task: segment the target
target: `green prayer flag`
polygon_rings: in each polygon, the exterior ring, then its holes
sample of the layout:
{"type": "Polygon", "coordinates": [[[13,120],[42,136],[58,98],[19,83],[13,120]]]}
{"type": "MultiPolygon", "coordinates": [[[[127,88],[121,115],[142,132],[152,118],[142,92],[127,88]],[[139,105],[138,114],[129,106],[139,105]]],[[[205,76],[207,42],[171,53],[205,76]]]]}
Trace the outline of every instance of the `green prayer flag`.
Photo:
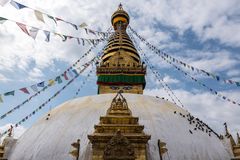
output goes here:
{"type": "Polygon", "coordinates": [[[15,91],[12,91],[4,93],[4,96],[9,96],[10,95],[14,96],[15,91]]]}
{"type": "Polygon", "coordinates": [[[3,24],[6,20],[7,22],[7,19],[2,17],[0,17],[0,24],[3,24]]]}
{"type": "Polygon", "coordinates": [[[0,97],[0,103],[3,103],[3,100],[1,94],[0,97]]]}

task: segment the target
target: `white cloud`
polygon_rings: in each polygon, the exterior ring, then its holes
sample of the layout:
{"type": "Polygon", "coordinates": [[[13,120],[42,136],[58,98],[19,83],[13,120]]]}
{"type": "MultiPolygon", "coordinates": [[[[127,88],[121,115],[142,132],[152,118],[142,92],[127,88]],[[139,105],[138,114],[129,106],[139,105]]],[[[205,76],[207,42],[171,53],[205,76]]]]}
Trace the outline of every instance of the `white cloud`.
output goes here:
{"type": "MultiPolygon", "coordinates": [[[[173,90],[173,91],[181,101],[184,105],[186,110],[187,110],[192,114],[201,119],[214,128],[217,132],[222,134],[224,133],[223,124],[225,122],[229,123],[229,128],[233,133],[235,137],[235,135],[238,130],[239,133],[240,129],[240,124],[236,122],[240,122],[240,117],[237,115],[240,115],[240,107],[227,102],[220,99],[208,92],[199,92],[194,93],[194,94],[185,90],[173,90]]],[[[167,95],[163,89],[145,89],[144,94],[149,95],[162,97],[166,97],[167,99],[171,100],[167,95]]],[[[224,91],[226,92],[221,92],[222,94],[232,98],[234,99],[238,99],[239,97],[240,92],[234,91],[224,91]]]]}
{"type": "Polygon", "coordinates": [[[33,68],[28,74],[29,75],[29,79],[32,81],[39,81],[40,78],[44,77],[44,75],[41,70],[37,68],[33,68]]]}
{"type": "Polygon", "coordinates": [[[164,82],[169,84],[174,83],[179,83],[179,80],[169,77],[171,76],[165,75],[167,76],[164,76],[163,80],[164,82]]]}
{"type": "Polygon", "coordinates": [[[0,74],[0,81],[3,82],[7,82],[11,80],[2,74],[0,74]]]}

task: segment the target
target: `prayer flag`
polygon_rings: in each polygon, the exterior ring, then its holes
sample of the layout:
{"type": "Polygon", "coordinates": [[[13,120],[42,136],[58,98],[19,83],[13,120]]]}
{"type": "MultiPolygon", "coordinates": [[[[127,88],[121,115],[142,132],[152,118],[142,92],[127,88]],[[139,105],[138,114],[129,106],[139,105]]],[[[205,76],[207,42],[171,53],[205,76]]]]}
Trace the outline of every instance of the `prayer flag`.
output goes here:
{"type": "Polygon", "coordinates": [[[15,23],[20,27],[23,32],[30,36],[27,30],[26,25],[18,22],[15,23]]]}
{"type": "Polygon", "coordinates": [[[32,27],[29,31],[29,35],[35,40],[36,37],[39,30],[38,28],[32,27]]]}
{"type": "Polygon", "coordinates": [[[48,42],[50,41],[50,32],[45,30],[43,31],[46,36],[45,41],[48,42]]]}
{"type": "Polygon", "coordinates": [[[87,27],[87,24],[85,23],[83,23],[78,26],[81,28],[87,27]]]}
{"type": "Polygon", "coordinates": [[[84,28],[86,32],[87,35],[88,33],[88,29],[86,28],[84,28]]]}
{"type": "Polygon", "coordinates": [[[20,90],[25,93],[28,94],[30,94],[28,90],[26,89],[28,88],[21,88],[20,90]]]}
{"type": "Polygon", "coordinates": [[[74,23],[66,22],[68,23],[72,26],[77,30],[78,30],[78,29],[77,25],[73,24],[74,23]]]}
{"type": "Polygon", "coordinates": [[[39,87],[44,87],[44,81],[39,83],[36,85],[39,87]]]}
{"type": "Polygon", "coordinates": [[[96,35],[96,33],[92,30],[88,29],[89,33],[96,35]]]}
{"type": "Polygon", "coordinates": [[[62,35],[58,33],[53,33],[56,35],[62,38],[62,41],[66,41],[67,37],[64,35],[62,35]]]}
{"type": "Polygon", "coordinates": [[[14,1],[15,0],[11,0],[10,4],[16,8],[17,9],[21,9],[26,8],[26,6],[14,1]]]}
{"type": "Polygon", "coordinates": [[[57,80],[58,84],[62,83],[62,80],[60,76],[57,76],[55,80],[56,82],[57,80]]]}
{"type": "Polygon", "coordinates": [[[0,0],[0,5],[3,6],[10,0],[0,0]]]}
{"type": "Polygon", "coordinates": [[[63,75],[66,81],[67,80],[68,80],[67,74],[66,70],[63,75]]]}
{"type": "Polygon", "coordinates": [[[240,82],[235,82],[237,86],[240,86],[240,82]]]}
{"type": "Polygon", "coordinates": [[[51,19],[57,24],[57,22],[54,17],[50,16],[52,15],[46,15],[51,19]]]}
{"type": "Polygon", "coordinates": [[[81,44],[79,38],[76,38],[79,45],[81,44]]]}
{"type": "Polygon", "coordinates": [[[36,85],[32,85],[31,88],[33,91],[38,92],[38,89],[36,85]]]}
{"type": "Polygon", "coordinates": [[[71,70],[76,74],[77,77],[78,73],[76,69],[71,70]]]}
{"type": "Polygon", "coordinates": [[[2,17],[0,17],[0,24],[3,24],[6,20],[7,22],[7,19],[2,17]]]}
{"type": "Polygon", "coordinates": [[[55,19],[58,21],[65,21],[61,19],[56,17],[55,19]]]}
{"type": "Polygon", "coordinates": [[[55,81],[52,79],[50,79],[48,83],[48,86],[50,86],[54,85],[55,81]]]}
{"type": "Polygon", "coordinates": [[[71,71],[67,72],[69,73],[70,77],[73,77],[73,73],[71,71]]]}
{"type": "Polygon", "coordinates": [[[16,91],[12,91],[4,93],[4,96],[9,96],[10,95],[14,96],[15,92],[16,91]]]}
{"type": "Polygon", "coordinates": [[[38,20],[43,22],[44,23],[45,23],[42,12],[38,11],[39,10],[34,10],[34,13],[36,17],[38,20]]]}
{"type": "Polygon", "coordinates": [[[62,35],[62,41],[65,42],[67,40],[67,36],[66,35],[62,35]]]}
{"type": "Polygon", "coordinates": [[[3,103],[2,95],[0,93],[0,103],[3,103]]]}

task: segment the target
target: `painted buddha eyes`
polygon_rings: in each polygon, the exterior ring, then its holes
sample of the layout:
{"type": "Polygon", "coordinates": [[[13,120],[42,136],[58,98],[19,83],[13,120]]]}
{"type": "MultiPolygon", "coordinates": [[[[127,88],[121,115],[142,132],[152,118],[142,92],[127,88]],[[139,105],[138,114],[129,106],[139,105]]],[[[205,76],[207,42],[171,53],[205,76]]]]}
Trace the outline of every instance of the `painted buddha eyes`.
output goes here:
{"type": "Polygon", "coordinates": [[[120,89],[120,87],[114,86],[110,86],[111,89],[116,90],[120,89]]]}
{"type": "Polygon", "coordinates": [[[125,90],[131,90],[132,88],[132,86],[125,86],[121,87],[115,86],[110,86],[111,89],[116,90],[122,89],[125,90]]]}

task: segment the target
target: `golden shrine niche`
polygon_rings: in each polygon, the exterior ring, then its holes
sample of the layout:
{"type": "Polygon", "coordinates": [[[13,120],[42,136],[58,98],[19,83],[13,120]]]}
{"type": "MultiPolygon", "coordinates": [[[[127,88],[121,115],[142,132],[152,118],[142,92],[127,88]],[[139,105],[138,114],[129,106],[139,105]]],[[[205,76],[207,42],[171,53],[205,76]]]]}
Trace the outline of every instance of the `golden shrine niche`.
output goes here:
{"type": "Polygon", "coordinates": [[[119,92],[113,99],[110,107],[107,111],[107,113],[105,116],[101,116],[99,124],[94,126],[95,130],[93,134],[87,135],[92,145],[92,160],[147,160],[147,143],[151,136],[147,135],[143,132],[144,126],[138,123],[139,118],[132,116],[131,110],[129,108],[126,99],[119,92]]]}

